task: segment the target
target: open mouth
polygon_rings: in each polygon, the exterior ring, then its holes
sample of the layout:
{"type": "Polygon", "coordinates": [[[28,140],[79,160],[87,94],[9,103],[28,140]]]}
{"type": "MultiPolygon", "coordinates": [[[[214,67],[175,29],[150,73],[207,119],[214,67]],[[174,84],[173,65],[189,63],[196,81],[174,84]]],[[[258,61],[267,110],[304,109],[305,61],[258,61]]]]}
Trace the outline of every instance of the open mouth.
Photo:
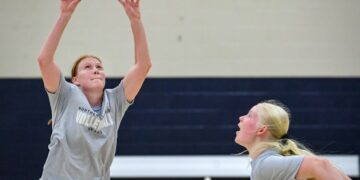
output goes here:
{"type": "Polygon", "coordinates": [[[239,123],[238,125],[238,131],[237,129],[236,134],[240,133],[240,129],[241,130],[239,123]]]}

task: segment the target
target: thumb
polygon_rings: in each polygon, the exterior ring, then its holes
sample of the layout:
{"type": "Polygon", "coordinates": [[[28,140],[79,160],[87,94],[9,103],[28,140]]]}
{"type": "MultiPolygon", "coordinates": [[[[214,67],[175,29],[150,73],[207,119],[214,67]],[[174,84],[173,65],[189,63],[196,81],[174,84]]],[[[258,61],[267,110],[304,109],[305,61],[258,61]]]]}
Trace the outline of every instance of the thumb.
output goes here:
{"type": "Polygon", "coordinates": [[[73,0],[70,4],[69,6],[72,7],[74,7],[74,9],[81,0],[73,0]]]}

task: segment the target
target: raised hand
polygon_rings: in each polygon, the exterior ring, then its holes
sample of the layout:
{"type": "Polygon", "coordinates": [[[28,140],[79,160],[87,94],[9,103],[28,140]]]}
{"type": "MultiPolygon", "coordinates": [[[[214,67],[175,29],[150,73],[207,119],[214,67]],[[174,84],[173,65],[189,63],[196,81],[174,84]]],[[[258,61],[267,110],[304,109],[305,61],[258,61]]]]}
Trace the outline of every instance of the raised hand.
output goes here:
{"type": "Polygon", "coordinates": [[[67,13],[72,14],[74,11],[77,5],[81,0],[61,0],[61,12],[67,14],[67,13]]]}
{"type": "Polygon", "coordinates": [[[140,10],[140,0],[118,0],[123,6],[128,17],[131,22],[136,21],[141,19],[140,10]]]}

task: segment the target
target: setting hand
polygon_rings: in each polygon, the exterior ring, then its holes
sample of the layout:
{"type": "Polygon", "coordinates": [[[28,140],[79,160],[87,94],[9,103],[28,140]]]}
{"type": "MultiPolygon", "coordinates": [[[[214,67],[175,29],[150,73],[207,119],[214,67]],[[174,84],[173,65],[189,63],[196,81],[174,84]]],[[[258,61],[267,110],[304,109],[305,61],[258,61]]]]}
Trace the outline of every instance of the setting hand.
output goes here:
{"type": "Polygon", "coordinates": [[[77,5],[81,0],[61,0],[61,12],[64,13],[71,13],[69,14],[73,13],[77,5]]]}
{"type": "Polygon", "coordinates": [[[140,12],[140,0],[118,0],[123,6],[128,17],[131,22],[133,21],[140,20],[141,17],[140,12]]]}

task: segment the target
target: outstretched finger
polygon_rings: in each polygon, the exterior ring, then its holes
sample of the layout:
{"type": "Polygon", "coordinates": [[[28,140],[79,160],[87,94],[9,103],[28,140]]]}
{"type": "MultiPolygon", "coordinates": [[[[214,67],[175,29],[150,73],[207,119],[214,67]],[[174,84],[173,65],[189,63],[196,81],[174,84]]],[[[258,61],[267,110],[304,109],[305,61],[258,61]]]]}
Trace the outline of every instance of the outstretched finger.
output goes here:
{"type": "Polygon", "coordinates": [[[76,7],[77,5],[81,0],[74,0],[70,3],[70,7],[76,7]]]}
{"type": "Polygon", "coordinates": [[[138,7],[139,7],[140,1],[141,0],[133,0],[135,1],[135,5],[138,7]]]}
{"type": "Polygon", "coordinates": [[[125,5],[125,0],[118,0],[118,2],[120,2],[124,7],[125,5]]]}

